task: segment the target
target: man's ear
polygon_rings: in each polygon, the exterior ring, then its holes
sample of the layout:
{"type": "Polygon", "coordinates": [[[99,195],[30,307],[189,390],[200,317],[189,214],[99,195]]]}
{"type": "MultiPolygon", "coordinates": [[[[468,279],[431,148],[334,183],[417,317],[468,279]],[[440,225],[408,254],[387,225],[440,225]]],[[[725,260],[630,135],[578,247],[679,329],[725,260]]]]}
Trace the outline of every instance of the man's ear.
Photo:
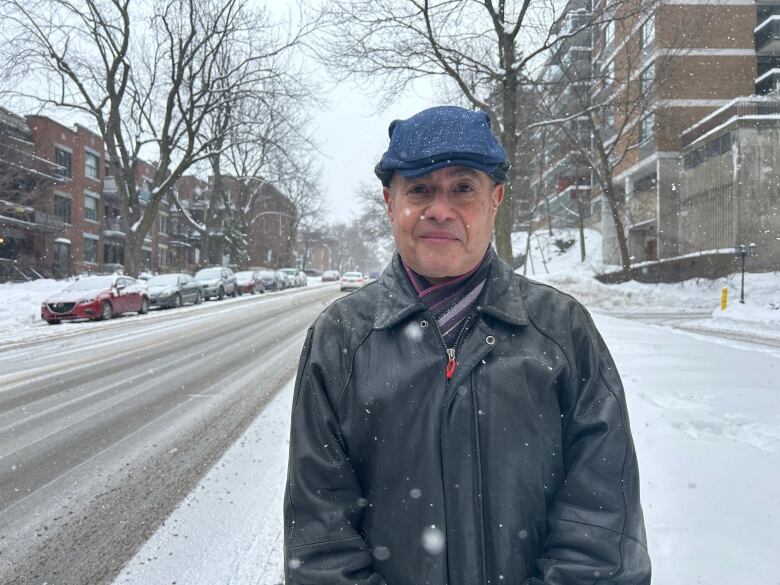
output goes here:
{"type": "Polygon", "coordinates": [[[492,206],[495,212],[499,206],[503,202],[505,194],[505,186],[502,182],[495,185],[492,194],[492,206]]]}
{"type": "Polygon", "coordinates": [[[393,197],[390,187],[385,186],[383,189],[383,195],[386,206],[388,216],[391,223],[392,224],[394,220],[393,197]]]}

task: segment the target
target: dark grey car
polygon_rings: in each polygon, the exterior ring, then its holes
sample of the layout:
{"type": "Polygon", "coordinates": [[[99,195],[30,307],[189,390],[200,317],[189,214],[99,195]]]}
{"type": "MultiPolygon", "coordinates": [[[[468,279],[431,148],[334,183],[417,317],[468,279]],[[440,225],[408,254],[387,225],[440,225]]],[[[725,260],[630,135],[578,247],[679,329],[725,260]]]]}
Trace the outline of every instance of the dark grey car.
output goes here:
{"type": "Polygon", "coordinates": [[[284,289],[284,277],[278,272],[271,270],[260,270],[257,272],[264,285],[266,291],[276,291],[284,289]]]}
{"type": "Polygon", "coordinates": [[[153,276],[146,283],[151,306],[168,307],[179,307],[188,302],[199,304],[204,298],[202,287],[190,274],[180,273],[153,276]]]}

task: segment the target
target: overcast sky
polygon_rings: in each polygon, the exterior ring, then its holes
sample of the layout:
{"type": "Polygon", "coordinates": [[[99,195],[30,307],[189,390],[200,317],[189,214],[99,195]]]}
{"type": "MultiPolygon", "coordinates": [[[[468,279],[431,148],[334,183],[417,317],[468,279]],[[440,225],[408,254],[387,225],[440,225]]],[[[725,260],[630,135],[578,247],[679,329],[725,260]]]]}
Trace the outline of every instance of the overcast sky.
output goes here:
{"type": "Polygon", "coordinates": [[[323,169],[322,186],[329,207],[327,219],[331,221],[348,220],[357,204],[355,194],[359,184],[368,181],[377,188],[377,194],[381,193],[381,185],[372,170],[388,146],[388,126],[394,119],[407,118],[421,110],[439,104],[429,83],[418,83],[413,91],[404,92],[390,107],[378,112],[376,97],[367,91],[349,83],[344,83],[332,87],[327,95],[328,108],[314,114],[314,136],[321,150],[320,158],[323,169]]]}

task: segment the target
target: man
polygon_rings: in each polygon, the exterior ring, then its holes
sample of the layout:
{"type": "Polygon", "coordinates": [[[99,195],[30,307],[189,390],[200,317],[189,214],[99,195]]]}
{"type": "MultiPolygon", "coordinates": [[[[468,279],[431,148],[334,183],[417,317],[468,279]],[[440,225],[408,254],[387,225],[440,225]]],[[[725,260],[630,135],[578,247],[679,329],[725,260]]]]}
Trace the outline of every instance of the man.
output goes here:
{"type": "Polygon", "coordinates": [[[650,567],[640,504],[638,471],[620,379],[610,356],[587,312],[571,297],[517,275],[490,249],[495,214],[503,199],[507,168],[505,152],[492,135],[486,114],[453,107],[437,107],[390,125],[390,145],[377,167],[398,252],[379,280],[330,305],[309,331],[299,366],[293,409],[285,519],[286,583],[299,585],[499,585],[649,585],[650,567]]]}

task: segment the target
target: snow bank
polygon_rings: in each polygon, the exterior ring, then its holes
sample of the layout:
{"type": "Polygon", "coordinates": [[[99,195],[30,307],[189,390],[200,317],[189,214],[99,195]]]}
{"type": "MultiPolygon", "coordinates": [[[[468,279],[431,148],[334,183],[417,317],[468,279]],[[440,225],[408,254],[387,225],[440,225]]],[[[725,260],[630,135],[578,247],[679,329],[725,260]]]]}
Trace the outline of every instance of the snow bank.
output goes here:
{"type": "Polygon", "coordinates": [[[42,279],[24,283],[0,283],[0,333],[0,342],[14,341],[31,329],[42,329],[49,326],[40,318],[40,305],[48,297],[62,290],[67,286],[68,282],[49,279],[42,279]]]}
{"type": "MultiPolygon", "coordinates": [[[[532,234],[530,254],[525,273],[528,278],[549,284],[574,296],[590,309],[612,312],[655,313],[709,312],[711,317],[691,320],[690,325],[698,329],[716,332],[736,332],[780,339],[780,272],[760,273],[745,273],[745,305],[739,303],[741,274],[735,273],[719,279],[697,278],[674,284],[653,284],[634,282],[606,285],[596,280],[595,275],[619,268],[602,264],[602,234],[592,229],[585,230],[586,260],[580,261],[579,233],[573,229],[559,229],[550,237],[547,231],[532,234]],[[554,243],[555,239],[562,240],[574,239],[575,243],[563,253],[554,243]],[[729,306],[724,312],[720,310],[721,291],[724,287],[728,289],[729,306]]],[[[513,250],[524,253],[527,239],[526,232],[513,233],[513,250]]],[[[523,275],[523,267],[515,271],[523,275]]]]}

